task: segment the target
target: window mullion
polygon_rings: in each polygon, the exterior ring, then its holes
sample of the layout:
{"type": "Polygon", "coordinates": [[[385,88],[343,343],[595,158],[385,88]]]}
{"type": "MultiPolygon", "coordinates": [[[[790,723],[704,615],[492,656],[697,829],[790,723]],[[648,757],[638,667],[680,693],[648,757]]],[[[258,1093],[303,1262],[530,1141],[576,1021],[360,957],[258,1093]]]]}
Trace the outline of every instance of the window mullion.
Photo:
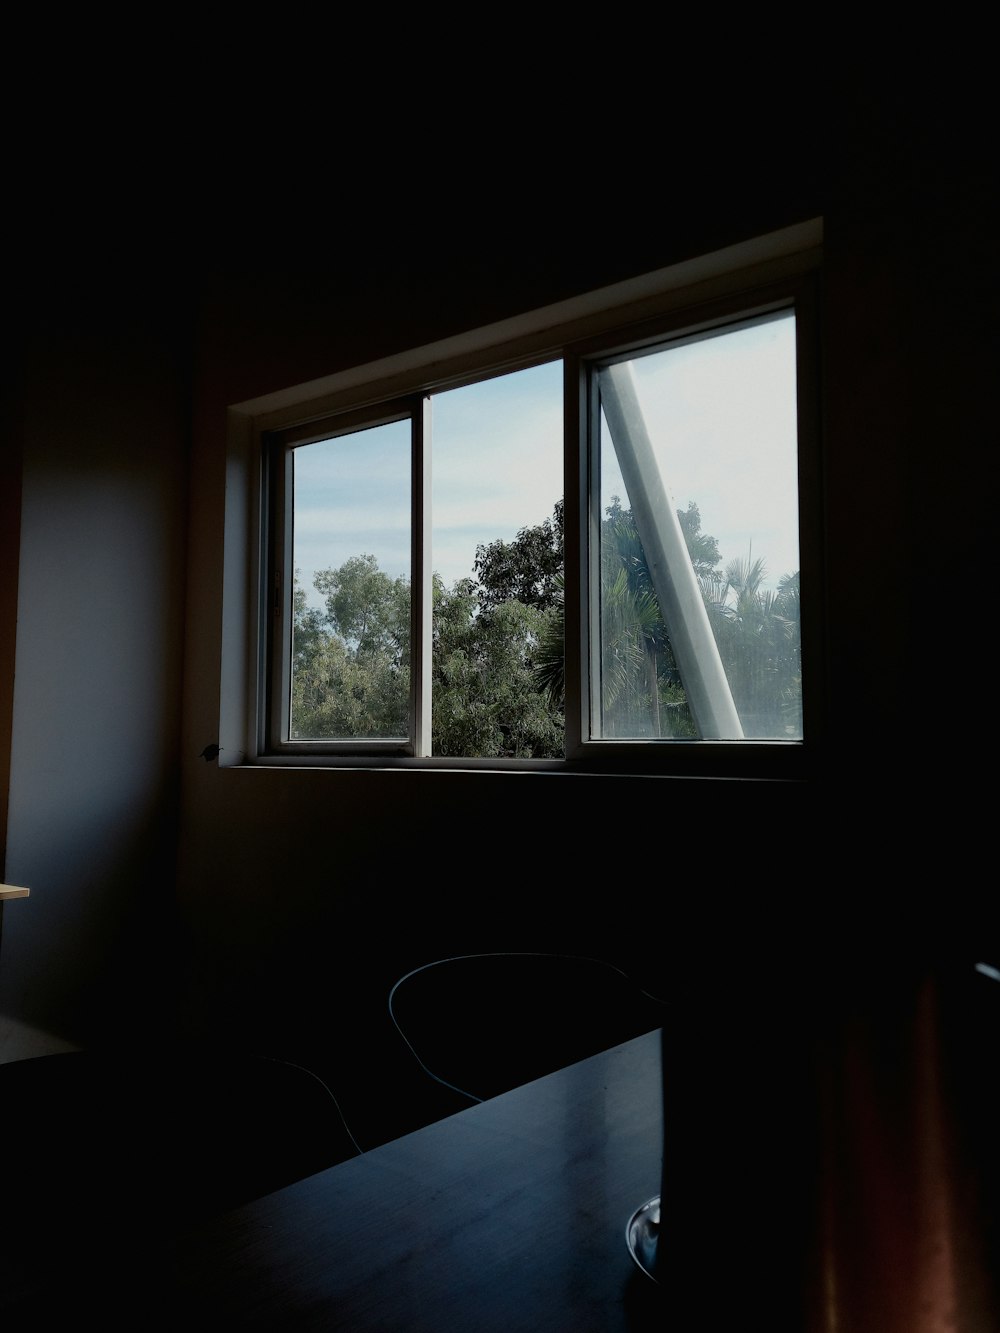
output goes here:
{"type": "Polygon", "coordinates": [[[269,712],[270,745],[277,747],[286,742],[289,734],[292,668],[292,632],[294,577],[293,545],[294,483],[293,449],[281,446],[274,454],[274,492],[278,499],[272,515],[273,529],[271,540],[273,553],[268,586],[264,592],[264,612],[271,624],[271,706],[269,712]]]}
{"type": "Polygon", "coordinates": [[[586,601],[589,586],[586,571],[588,543],[585,539],[589,500],[586,481],[588,452],[585,439],[587,377],[579,359],[571,354],[564,357],[564,600],[564,704],[566,757],[575,757],[589,731],[586,720],[588,704],[586,686],[590,648],[590,619],[586,601]]]}
{"type": "Polygon", "coordinates": [[[423,397],[413,419],[413,470],[411,638],[411,706],[413,721],[414,755],[427,758],[432,752],[432,713],[431,709],[433,576],[431,549],[432,524],[431,509],[431,397],[423,397]]]}

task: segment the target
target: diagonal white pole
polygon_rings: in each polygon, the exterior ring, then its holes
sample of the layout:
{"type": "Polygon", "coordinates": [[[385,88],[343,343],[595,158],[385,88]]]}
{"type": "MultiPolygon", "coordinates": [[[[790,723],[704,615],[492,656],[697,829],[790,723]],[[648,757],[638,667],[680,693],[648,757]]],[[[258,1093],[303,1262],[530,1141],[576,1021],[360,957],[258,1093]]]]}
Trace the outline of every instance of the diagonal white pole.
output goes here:
{"type": "Polygon", "coordinates": [[[743,731],[675,508],[667,495],[641,410],[631,364],[624,362],[602,369],[600,376],[601,401],[657,596],[695,724],[702,739],[743,739],[743,731]]]}

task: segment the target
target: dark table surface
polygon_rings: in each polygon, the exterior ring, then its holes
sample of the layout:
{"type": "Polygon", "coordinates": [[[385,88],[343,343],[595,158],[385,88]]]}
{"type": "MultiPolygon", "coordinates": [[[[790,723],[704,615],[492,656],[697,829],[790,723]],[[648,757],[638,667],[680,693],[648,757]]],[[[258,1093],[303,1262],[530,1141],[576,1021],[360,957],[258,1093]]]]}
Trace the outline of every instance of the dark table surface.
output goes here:
{"type": "MultiPolygon", "coordinates": [[[[98,1326],[104,1329],[303,1329],[398,1333],[639,1333],[668,1328],[684,1333],[761,1329],[771,1333],[905,1333],[946,1326],[960,1333],[995,1333],[1000,1327],[1000,1159],[996,1136],[1000,1091],[995,1071],[1000,998],[995,967],[948,960],[865,969],[855,960],[806,984],[814,970],[713,973],[713,985],[688,992],[681,1020],[464,1110],[203,1222],[170,1171],[207,1131],[196,1110],[180,1115],[166,1102],[101,1101],[97,1116],[52,1099],[35,1113],[12,1111],[8,1096],[0,1193],[0,1331],[98,1326]],[[655,1283],[633,1263],[625,1240],[629,1218],[662,1187],[667,1190],[655,1283]]],[[[267,1127],[238,1137],[240,1151],[268,1148],[267,1127]]]]}
{"type": "Polygon", "coordinates": [[[660,1190],[662,1155],[662,1091],[660,1034],[653,1032],[466,1110],[292,1185],[185,1234],[177,1246],[172,1323],[177,1327],[238,1327],[443,1333],[447,1330],[506,1333],[569,1329],[604,1333],[660,1327],[660,1288],[632,1261],[625,1232],[633,1212],[660,1190]]]}

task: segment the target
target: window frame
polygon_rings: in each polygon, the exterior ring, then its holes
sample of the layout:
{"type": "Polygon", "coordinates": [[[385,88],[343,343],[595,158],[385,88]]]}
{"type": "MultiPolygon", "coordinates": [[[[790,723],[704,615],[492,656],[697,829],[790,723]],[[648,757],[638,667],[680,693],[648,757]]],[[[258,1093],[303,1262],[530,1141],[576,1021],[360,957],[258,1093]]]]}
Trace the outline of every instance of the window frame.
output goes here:
{"type": "Polygon", "coordinates": [[[257,713],[258,746],[261,754],[312,756],[319,754],[353,756],[360,752],[386,758],[420,755],[430,749],[431,609],[428,599],[419,595],[430,563],[429,526],[423,519],[429,511],[430,473],[426,442],[429,425],[430,397],[422,394],[379,404],[373,409],[351,409],[332,418],[262,435],[263,469],[267,479],[264,495],[269,520],[264,581],[272,600],[266,624],[265,666],[257,713]],[[292,642],[289,631],[293,614],[294,573],[291,514],[293,500],[292,461],[295,448],[400,421],[410,422],[410,579],[411,585],[409,714],[412,720],[409,738],[288,740],[292,642]]]}
{"type": "Polygon", "coordinates": [[[603,770],[609,766],[686,774],[802,777],[821,742],[825,692],[823,681],[823,624],[820,464],[818,269],[782,280],[738,290],[719,298],[687,307],[579,343],[566,350],[567,411],[574,413],[565,438],[576,445],[575,457],[567,458],[567,493],[577,495],[576,522],[566,524],[567,566],[572,558],[577,574],[572,619],[567,598],[566,644],[575,643],[576,652],[566,651],[567,696],[575,705],[567,708],[566,759],[603,770]],[[802,672],[809,685],[803,689],[803,739],[791,741],[768,739],[631,740],[592,738],[599,646],[592,635],[600,589],[598,532],[601,518],[596,437],[600,405],[594,375],[600,366],[669,344],[697,341],[786,311],[795,314],[800,579],[810,591],[801,608],[802,672]]]}
{"type": "MultiPolygon", "coordinates": [[[[224,605],[220,766],[400,767],[792,778],[805,777],[821,750],[824,709],[819,346],[822,221],[817,219],[685,263],[380,362],[230,407],[224,605]],[[413,425],[411,588],[418,594],[430,581],[430,463],[426,443],[433,394],[558,359],[564,367],[564,413],[566,753],[562,760],[436,758],[430,752],[430,596],[413,595],[411,697],[413,742],[284,741],[275,723],[274,682],[282,671],[274,630],[275,588],[275,550],[286,550],[274,460],[292,446],[409,414],[413,425]],[[794,741],[630,740],[589,738],[590,694],[584,664],[593,661],[590,608],[595,589],[595,483],[593,454],[594,370],[600,363],[677,339],[699,338],[791,305],[796,315],[800,568],[807,595],[802,602],[803,739],[794,741]]],[[[289,616],[293,577],[281,582],[281,607],[289,616]]]]}

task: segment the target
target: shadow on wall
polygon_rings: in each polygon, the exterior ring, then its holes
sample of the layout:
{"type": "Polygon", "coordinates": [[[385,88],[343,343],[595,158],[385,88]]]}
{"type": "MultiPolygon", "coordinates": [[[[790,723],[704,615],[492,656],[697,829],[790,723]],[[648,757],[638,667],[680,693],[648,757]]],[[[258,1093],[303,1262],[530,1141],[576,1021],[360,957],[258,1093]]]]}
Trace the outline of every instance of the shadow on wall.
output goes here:
{"type": "Polygon", "coordinates": [[[38,858],[29,897],[7,905],[0,948],[0,1060],[84,1047],[158,1041],[175,1027],[177,934],[173,889],[174,849],[170,821],[156,818],[137,822],[130,834],[120,834],[97,871],[80,851],[87,849],[73,830],[57,844],[53,841],[38,858]],[[92,872],[80,875],[71,869],[83,858],[92,872]]]}

